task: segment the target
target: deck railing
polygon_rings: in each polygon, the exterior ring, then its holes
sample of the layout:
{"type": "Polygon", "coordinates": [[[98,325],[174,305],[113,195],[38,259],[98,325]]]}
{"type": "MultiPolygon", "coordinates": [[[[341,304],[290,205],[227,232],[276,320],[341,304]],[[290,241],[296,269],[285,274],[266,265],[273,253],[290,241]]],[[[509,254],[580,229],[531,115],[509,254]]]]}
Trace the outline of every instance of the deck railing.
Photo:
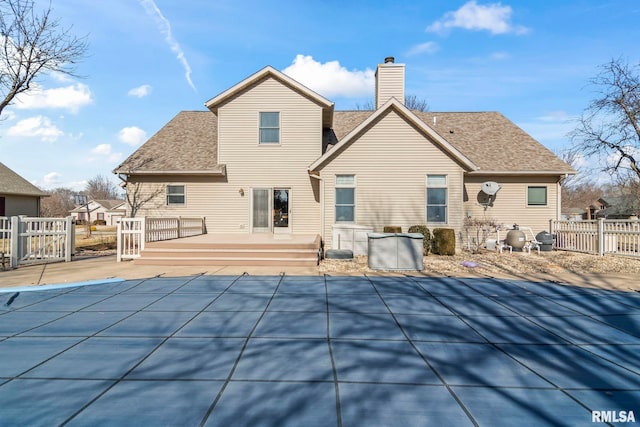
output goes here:
{"type": "Polygon", "coordinates": [[[119,262],[124,259],[134,259],[139,257],[147,242],[154,242],[194,236],[206,233],[205,218],[185,217],[148,217],[146,218],[124,218],[118,221],[117,230],[117,261],[119,262]]]}
{"type": "Polygon", "coordinates": [[[577,221],[550,221],[551,233],[556,236],[555,245],[557,249],[601,255],[610,254],[640,257],[640,222],[636,220],[610,220],[601,219],[597,220],[577,221]]]}
{"type": "Polygon", "coordinates": [[[146,242],[150,242],[167,240],[204,234],[205,228],[204,218],[167,217],[147,217],[146,221],[145,238],[146,242]]]}
{"type": "Polygon", "coordinates": [[[60,218],[45,218],[18,216],[11,217],[0,217],[0,253],[3,268],[9,266],[15,268],[20,265],[66,261],[70,261],[75,250],[75,229],[72,217],[60,218]]]}

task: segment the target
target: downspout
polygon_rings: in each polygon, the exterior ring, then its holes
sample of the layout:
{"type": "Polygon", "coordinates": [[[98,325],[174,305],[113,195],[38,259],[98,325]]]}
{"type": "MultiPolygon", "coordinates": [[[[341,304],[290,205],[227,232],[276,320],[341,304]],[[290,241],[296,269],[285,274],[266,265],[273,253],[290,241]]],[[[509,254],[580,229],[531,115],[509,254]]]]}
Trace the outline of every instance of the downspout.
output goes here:
{"type": "Polygon", "coordinates": [[[325,197],[324,193],[325,191],[324,182],[323,178],[319,175],[311,173],[309,173],[309,176],[318,180],[319,182],[319,187],[320,209],[320,220],[321,234],[321,238],[324,243],[325,240],[325,220],[324,203],[325,197]]]}
{"type": "Polygon", "coordinates": [[[557,201],[556,212],[556,216],[555,220],[560,220],[562,215],[561,213],[562,209],[561,206],[562,200],[561,193],[562,189],[562,185],[561,183],[568,177],[568,173],[563,176],[558,178],[557,187],[557,201]]]}

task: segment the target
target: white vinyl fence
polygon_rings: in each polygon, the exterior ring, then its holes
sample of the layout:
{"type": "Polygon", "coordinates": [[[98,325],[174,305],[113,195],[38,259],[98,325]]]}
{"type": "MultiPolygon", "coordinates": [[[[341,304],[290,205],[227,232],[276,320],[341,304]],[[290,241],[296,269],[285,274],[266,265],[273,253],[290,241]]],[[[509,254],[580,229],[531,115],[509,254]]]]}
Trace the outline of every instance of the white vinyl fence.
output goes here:
{"type": "Polygon", "coordinates": [[[139,258],[145,247],[145,243],[167,240],[198,235],[206,233],[205,222],[205,218],[161,217],[149,217],[145,218],[124,218],[118,221],[117,228],[117,262],[127,259],[132,259],[139,258]]]}
{"type": "Polygon", "coordinates": [[[608,254],[640,257],[640,220],[610,220],[601,219],[597,220],[569,221],[550,221],[551,233],[556,236],[556,249],[588,253],[602,256],[608,254]]]}
{"type": "Polygon", "coordinates": [[[15,217],[0,217],[0,253],[3,269],[7,266],[15,268],[20,265],[70,261],[75,250],[75,229],[72,217],[60,218],[47,218],[15,217]]]}

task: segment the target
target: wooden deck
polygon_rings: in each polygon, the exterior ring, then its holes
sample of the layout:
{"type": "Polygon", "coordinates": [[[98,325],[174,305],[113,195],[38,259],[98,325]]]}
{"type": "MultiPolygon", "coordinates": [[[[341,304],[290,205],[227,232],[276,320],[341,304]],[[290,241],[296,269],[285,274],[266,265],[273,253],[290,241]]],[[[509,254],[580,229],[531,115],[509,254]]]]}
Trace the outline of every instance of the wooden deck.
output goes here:
{"type": "Polygon", "coordinates": [[[207,266],[230,265],[265,266],[316,266],[318,262],[318,254],[321,244],[320,235],[299,234],[275,235],[274,234],[208,234],[178,239],[147,243],[139,258],[135,260],[135,264],[158,265],[200,265],[207,266]]]}

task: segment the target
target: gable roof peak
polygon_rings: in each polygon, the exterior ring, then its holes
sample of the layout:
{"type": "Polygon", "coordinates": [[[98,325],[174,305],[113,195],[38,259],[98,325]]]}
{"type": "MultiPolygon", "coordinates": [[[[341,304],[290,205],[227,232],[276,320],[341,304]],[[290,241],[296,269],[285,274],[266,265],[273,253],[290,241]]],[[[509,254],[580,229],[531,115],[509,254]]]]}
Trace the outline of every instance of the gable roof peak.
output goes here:
{"type": "Polygon", "coordinates": [[[279,81],[288,87],[300,93],[320,105],[323,109],[333,113],[334,103],[321,95],[295,80],[289,76],[269,65],[268,65],[241,81],[235,85],[205,102],[205,106],[215,114],[219,106],[224,102],[246,89],[257,83],[267,77],[271,77],[279,81]]]}

